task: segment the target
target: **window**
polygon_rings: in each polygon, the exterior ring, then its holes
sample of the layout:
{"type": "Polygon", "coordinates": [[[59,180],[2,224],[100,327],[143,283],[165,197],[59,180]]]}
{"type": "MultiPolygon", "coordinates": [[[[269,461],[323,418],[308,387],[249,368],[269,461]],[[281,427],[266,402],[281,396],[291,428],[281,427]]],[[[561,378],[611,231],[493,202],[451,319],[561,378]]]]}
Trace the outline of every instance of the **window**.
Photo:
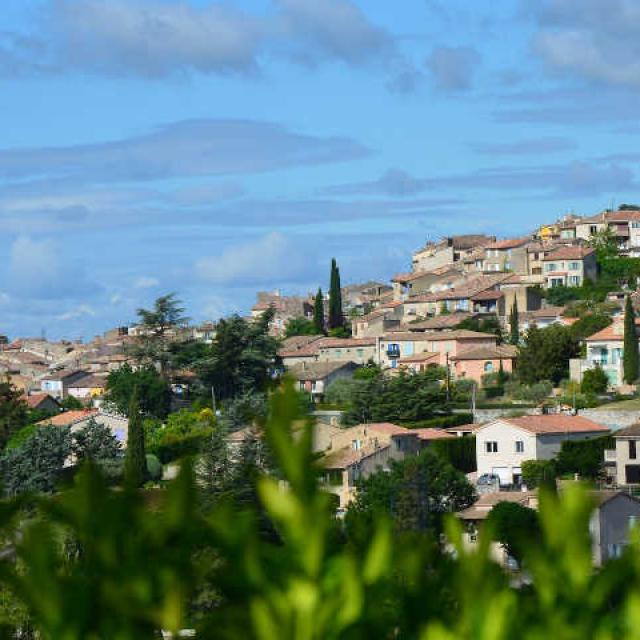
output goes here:
{"type": "Polygon", "coordinates": [[[572,275],[568,277],[568,285],[571,286],[579,286],[580,282],[580,278],[581,277],[572,275]]]}
{"type": "Polygon", "coordinates": [[[590,228],[590,234],[592,235],[597,233],[598,231],[598,229],[596,225],[591,225],[590,228]]]}
{"type": "Polygon", "coordinates": [[[485,373],[489,373],[493,372],[494,367],[492,362],[485,362],[484,367],[484,371],[485,373]]]}
{"type": "Polygon", "coordinates": [[[640,229],[640,222],[632,222],[631,225],[632,228],[635,229],[640,229]]]}
{"type": "Polygon", "coordinates": [[[361,448],[361,441],[356,439],[357,440],[352,440],[352,449],[356,451],[360,450],[361,448]]]}
{"type": "Polygon", "coordinates": [[[356,351],[357,357],[361,358],[364,357],[364,349],[360,348],[359,347],[356,351]]]}
{"type": "Polygon", "coordinates": [[[569,270],[577,271],[580,270],[580,262],[570,262],[569,265],[569,270]]]}
{"type": "Polygon", "coordinates": [[[511,262],[506,261],[504,266],[505,270],[511,270],[512,266],[511,267],[511,262]]]}
{"type": "Polygon", "coordinates": [[[524,451],[524,441],[519,440],[515,442],[515,449],[516,453],[523,453],[524,451]]]}
{"type": "Polygon", "coordinates": [[[548,272],[556,271],[556,264],[554,263],[548,263],[546,264],[545,265],[545,271],[548,272]]]}
{"type": "Polygon", "coordinates": [[[485,448],[487,453],[497,453],[498,451],[498,443],[495,441],[486,441],[485,444],[485,448]]]}
{"type": "Polygon", "coordinates": [[[635,459],[637,458],[637,454],[636,441],[631,439],[628,443],[629,447],[629,459],[635,459]]]}

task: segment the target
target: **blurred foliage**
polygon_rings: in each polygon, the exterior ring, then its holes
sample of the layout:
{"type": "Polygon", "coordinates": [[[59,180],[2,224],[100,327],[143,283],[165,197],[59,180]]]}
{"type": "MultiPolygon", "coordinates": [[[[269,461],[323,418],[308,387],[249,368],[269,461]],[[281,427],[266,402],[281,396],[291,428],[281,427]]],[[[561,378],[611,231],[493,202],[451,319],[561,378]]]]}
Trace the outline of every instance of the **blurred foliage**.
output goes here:
{"type": "MultiPolygon", "coordinates": [[[[159,629],[173,632],[193,626],[199,638],[266,640],[323,640],[379,638],[407,638],[425,640],[539,640],[543,638],[566,640],[631,640],[640,637],[640,541],[636,533],[622,555],[600,569],[594,568],[588,522],[594,505],[580,485],[569,486],[559,496],[543,492],[540,499],[538,543],[523,546],[521,581],[516,581],[491,560],[491,526],[483,528],[473,549],[463,541],[463,525],[455,518],[444,518],[448,547],[444,549],[432,535],[394,530],[382,509],[371,522],[359,545],[345,540],[333,513],[333,499],[319,487],[314,469],[311,425],[294,434],[290,427],[297,415],[297,404],[291,393],[275,393],[264,434],[287,486],[273,476],[259,475],[255,478],[256,497],[278,538],[262,535],[254,507],[240,509],[221,497],[210,510],[201,510],[192,466],[186,460],[177,479],[168,485],[158,508],[151,508],[140,490],[110,490],[94,467],[86,466],[74,487],[55,497],[25,497],[0,504],[2,551],[0,555],[0,628],[5,638],[36,637],[46,640],[141,640],[159,637],[159,629]]],[[[402,504],[410,516],[412,501],[402,504]]]]}

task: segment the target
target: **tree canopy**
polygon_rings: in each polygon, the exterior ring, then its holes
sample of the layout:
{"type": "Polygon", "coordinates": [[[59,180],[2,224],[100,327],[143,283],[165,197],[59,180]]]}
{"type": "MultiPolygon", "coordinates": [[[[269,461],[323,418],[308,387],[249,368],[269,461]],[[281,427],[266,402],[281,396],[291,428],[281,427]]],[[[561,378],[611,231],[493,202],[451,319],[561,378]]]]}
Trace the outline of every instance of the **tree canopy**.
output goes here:
{"type": "Polygon", "coordinates": [[[525,384],[529,385],[546,380],[550,380],[557,386],[563,378],[568,378],[569,370],[569,360],[578,356],[580,352],[579,342],[574,336],[569,328],[561,325],[552,325],[543,329],[539,329],[534,326],[528,330],[523,344],[519,346],[517,361],[517,371],[519,379],[525,384]]]}
{"type": "Polygon", "coordinates": [[[149,365],[144,366],[134,371],[128,363],[110,373],[107,379],[105,401],[112,404],[121,415],[128,415],[129,408],[134,389],[137,390],[139,408],[145,416],[151,416],[163,419],[169,414],[171,399],[170,389],[166,381],[153,366],[149,365]]]}
{"type": "Polygon", "coordinates": [[[287,322],[285,329],[285,337],[308,335],[315,335],[318,333],[315,321],[302,317],[298,317],[292,318],[287,322]]]}
{"type": "Polygon", "coordinates": [[[0,451],[5,447],[8,441],[14,433],[27,424],[28,418],[28,406],[25,400],[23,393],[16,388],[11,382],[9,378],[0,382],[0,451]]]}
{"type": "Polygon", "coordinates": [[[538,516],[535,510],[514,502],[503,501],[493,506],[486,525],[491,526],[496,540],[501,543],[509,555],[520,562],[525,555],[528,548],[538,542],[541,535],[541,531],[538,516]]]}

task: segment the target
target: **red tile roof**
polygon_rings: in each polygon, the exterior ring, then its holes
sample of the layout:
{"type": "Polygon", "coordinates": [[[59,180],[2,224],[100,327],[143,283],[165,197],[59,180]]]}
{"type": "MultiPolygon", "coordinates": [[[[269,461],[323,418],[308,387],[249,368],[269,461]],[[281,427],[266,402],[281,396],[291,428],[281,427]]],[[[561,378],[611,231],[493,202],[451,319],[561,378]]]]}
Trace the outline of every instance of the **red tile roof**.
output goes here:
{"type": "Polygon", "coordinates": [[[548,415],[531,415],[513,418],[500,418],[495,422],[506,422],[534,434],[554,434],[577,433],[609,433],[607,428],[593,421],[581,416],[571,416],[563,414],[550,414],[548,415]]]}
{"type": "Polygon", "coordinates": [[[55,399],[47,393],[36,393],[38,394],[33,394],[25,397],[25,401],[31,409],[35,409],[44,401],[48,398],[52,400],[57,403],[55,399]]]}
{"type": "Polygon", "coordinates": [[[554,250],[544,256],[543,261],[562,260],[581,260],[590,255],[596,252],[592,247],[572,246],[565,246],[554,250]]]}
{"type": "Polygon", "coordinates": [[[523,237],[519,238],[515,238],[507,239],[502,240],[486,245],[485,249],[492,249],[505,250],[522,246],[526,244],[532,240],[528,237],[523,237]]]}
{"type": "Polygon", "coordinates": [[[447,439],[456,438],[456,436],[450,433],[445,430],[436,428],[420,428],[418,429],[412,429],[411,432],[417,434],[419,439],[426,441],[442,439],[447,439]]]}
{"type": "Polygon", "coordinates": [[[67,411],[41,421],[36,424],[62,427],[63,426],[70,426],[91,417],[94,417],[98,415],[98,409],[85,409],[81,410],[67,411]]]}

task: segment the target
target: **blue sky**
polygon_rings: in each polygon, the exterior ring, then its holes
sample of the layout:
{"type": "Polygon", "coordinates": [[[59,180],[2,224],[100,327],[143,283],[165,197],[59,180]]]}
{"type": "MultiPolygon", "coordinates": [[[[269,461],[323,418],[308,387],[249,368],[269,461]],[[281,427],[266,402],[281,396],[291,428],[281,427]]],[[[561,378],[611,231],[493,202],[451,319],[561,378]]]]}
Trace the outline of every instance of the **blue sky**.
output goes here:
{"type": "Polygon", "coordinates": [[[0,333],[85,338],[135,318],[135,310],[166,291],[177,291],[196,321],[249,310],[257,289],[277,289],[300,294],[327,285],[330,258],[337,256],[344,282],[386,278],[408,267],[411,252],[429,239],[460,232],[519,234],[570,211],[591,214],[613,204],[640,201],[637,164],[640,159],[640,4],[634,0],[502,0],[498,3],[451,0],[251,0],[222,3],[202,0],[3,0],[0,46],[0,333]]]}

